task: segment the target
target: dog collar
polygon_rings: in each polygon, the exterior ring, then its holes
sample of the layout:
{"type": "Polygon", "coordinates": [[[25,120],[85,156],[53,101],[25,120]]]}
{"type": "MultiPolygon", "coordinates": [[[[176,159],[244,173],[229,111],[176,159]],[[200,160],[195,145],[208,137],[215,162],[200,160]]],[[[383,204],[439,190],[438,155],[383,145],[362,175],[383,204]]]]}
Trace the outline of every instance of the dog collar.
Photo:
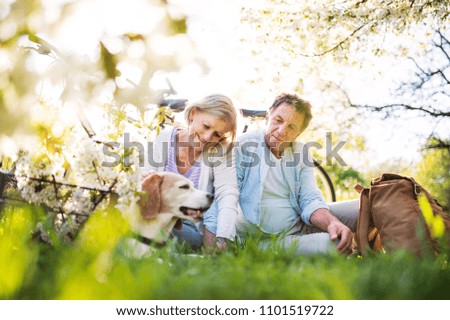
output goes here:
{"type": "Polygon", "coordinates": [[[159,248],[164,246],[165,244],[165,242],[158,242],[149,238],[143,236],[139,234],[134,233],[133,236],[134,239],[140,242],[149,246],[151,245],[159,248]]]}

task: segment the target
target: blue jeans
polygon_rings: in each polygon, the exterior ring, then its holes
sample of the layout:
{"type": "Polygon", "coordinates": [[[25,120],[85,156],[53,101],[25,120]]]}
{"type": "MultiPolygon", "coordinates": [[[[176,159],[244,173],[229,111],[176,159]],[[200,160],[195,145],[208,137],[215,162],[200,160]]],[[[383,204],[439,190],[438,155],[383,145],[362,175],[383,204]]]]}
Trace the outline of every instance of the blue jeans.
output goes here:
{"type": "Polygon", "coordinates": [[[176,241],[185,242],[194,250],[198,250],[201,249],[203,236],[202,235],[195,224],[189,221],[185,220],[184,219],[182,223],[182,227],[180,230],[174,229],[171,231],[172,235],[178,240],[176,241]]]}

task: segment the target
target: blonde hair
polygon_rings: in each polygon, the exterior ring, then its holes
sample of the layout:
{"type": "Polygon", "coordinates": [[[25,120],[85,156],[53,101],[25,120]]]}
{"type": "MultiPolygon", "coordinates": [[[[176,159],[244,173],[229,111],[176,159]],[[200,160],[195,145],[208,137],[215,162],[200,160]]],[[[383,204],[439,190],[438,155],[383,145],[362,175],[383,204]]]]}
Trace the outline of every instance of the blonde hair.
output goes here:
{"type": "Polygon", "coordinates": [[[229,130],[231,137],[231,142],[235,140],[237,132],[237,113],[235,108],[231,99],[226,96],[219,94],[212,94],[214,95],[209,95],[198,101],[191,103],[186,107],[185,112],[185,119],[188,124],[190,121],[190,116],[192,111],[194,110],[205,113],[209,115],[213,116],[218,119],[225,121],[228,125],[229,130]]]}

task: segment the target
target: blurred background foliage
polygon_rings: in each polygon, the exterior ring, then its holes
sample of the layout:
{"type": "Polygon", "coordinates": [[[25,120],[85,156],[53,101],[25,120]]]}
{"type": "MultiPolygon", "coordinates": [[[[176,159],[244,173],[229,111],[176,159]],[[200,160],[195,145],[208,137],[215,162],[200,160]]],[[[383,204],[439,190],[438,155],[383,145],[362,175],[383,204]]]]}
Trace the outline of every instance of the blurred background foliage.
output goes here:
{"type": "Polygon", "coordinates": [[[422,182],[423,184],[445,209],[447,213],[450,212],[450,180],[449,176],[450,174],[450,151],[445,149],[425,149],[423,152],[423,158],[416,168],[416,172],[417,180],[422,182]]]}

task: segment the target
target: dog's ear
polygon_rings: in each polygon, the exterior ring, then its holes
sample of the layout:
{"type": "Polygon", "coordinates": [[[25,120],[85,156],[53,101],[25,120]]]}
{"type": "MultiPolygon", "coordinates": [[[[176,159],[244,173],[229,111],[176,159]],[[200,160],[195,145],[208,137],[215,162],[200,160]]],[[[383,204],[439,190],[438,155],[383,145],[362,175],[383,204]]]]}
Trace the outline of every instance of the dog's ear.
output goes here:
{"type": "Polygon", "coordinates": [[[141,213],[144,219],[150,219],[155,216],[160,212],[161,206],[161,185],[165,178],[155,173],[154,173],[145,177],[142,182],[142,190],[145,194],[141,198],[139,202],[141,209],[141,213]]]}
{"type": "Polygon", "coordinates": [[[141,174],[141,178],[143,181],[146,177],[156,173],[156,171],[152,170],[149,171],[141,174]]]}
{"type": "Polygon", "coordinates": [[[174,229],[179,230],[183,229],[182,228],[182,224],[183,224],[181,219],[178,219],[175,224],[174,229]]]}

